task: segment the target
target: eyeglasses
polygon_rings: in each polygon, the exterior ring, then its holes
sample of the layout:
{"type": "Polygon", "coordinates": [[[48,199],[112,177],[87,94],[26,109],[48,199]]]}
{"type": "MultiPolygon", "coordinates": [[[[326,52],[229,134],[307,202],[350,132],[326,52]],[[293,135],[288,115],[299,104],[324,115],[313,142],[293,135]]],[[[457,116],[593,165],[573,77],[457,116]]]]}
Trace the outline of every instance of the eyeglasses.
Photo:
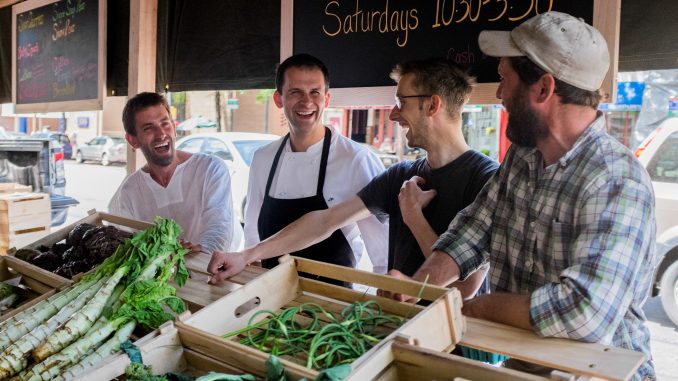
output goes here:
{"type": "Polygon", "coordinates": [[[420,95],[411,95],[399,96],[395,96],[395,107],[399,110],[401,110],[402,104],[402,99],[409,98],[425,98],[430,97],[433,95],[422,94],[420,95]]]}

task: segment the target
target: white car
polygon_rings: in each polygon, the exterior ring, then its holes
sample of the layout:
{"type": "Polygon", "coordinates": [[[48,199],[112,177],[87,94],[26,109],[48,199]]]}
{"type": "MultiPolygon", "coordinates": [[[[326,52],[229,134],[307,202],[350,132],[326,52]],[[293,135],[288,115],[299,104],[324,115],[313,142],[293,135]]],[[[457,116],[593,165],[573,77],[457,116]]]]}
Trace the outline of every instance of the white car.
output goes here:
{"type": "Polygon", "coordinates": [[[662,259],[655,272],[652,296],[660,295],[663,308],[671,320],[678,326],[678,118],[672,118],[665,121],[651,134],[644,141],[636,151],[636,155],[647,170],[652,180],[656,199],[657,245],[657,253],[662,259]]]}
{"type": "Polygon", "coordinates": [[[259,148],[279,138],[277,135],[268,134],[237,132],[221,132],[219,133],[202,133],[189,135],[178,140],[176,144],[177,149],[191,153],[199,153],[212,154],[224,160],[230,171],[232,188],[232,196],[236,215],[240,222],[244,224],[244,214],[249,176],[249,170],[254,153],[259,148]]]}

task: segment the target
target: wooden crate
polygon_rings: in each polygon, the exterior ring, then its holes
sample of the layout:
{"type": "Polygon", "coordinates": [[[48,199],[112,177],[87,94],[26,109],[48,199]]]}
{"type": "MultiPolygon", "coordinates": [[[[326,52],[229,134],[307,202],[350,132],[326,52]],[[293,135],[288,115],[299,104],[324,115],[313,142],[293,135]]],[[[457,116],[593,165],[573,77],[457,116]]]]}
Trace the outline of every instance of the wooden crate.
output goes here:
{"type": "Polygon", "coordinates": [[[457,356],[430,350],[394,340],[379,349],[369,360],[369,365],[351,373],[344,381],[397,381],[422,380],[455,381],[467,380],[472,381],[532,381],[565,380],[574,380],[574,378],[555,378],[568,375],[559,372],[554,378],[546,378],[495,366],[457,356]]]}
{"type": "MultiPolygon", "coordinates": [[[[264,378],[267,371],[263,368],[242,368],[231,363],[227,355],[228,351],[221,342],[207,349],[205,353],[200,353],[186,347],[182,341],[178,330],[172,322],[167,322],[160,329],[145,337],[140,339],[135,343],[141,352],[143,363],[152,367],[154,374],[164,374],[168,372],[179,372],[188,376],[197,377],[207,374],[211,371],[228,374],[240,374],[247,373],[264,378]]],[[[77,377],[75,380],[88,381],[105,381],[117,378],[123,375],[126,367],[130,364],[129,356],[121,354],[110,358],[110,360],[77,377]]],[[[296,380],[302,377],[291,370],[287,373],[296,380]]]]}
{"type": "Polygon", "coordinates": [[[466,318],[467,330],[459,344],[485,351],[502,354],[512,358],[564,371],[578,376],[609,380],[629,380],[635,372],[645,360],[643,353],[616,347],[594,343],[587,343],[564,339],[539,337],[534,332],[518,328],[474,318],[466,318]]]}
{"type": "Polygon", "coordinates": [[[29,289],[29,299],[10,311],[8,311],[0,316],[0,321],[4,321],[24,309],[27,308],[52,295],[73,282],[33,265],[27,263],[10,256],[2,256],[0,259],[0,281],[6,280],[21,276],[21,283],[29,289]]]}
{"type": "MultiPolygon", "coordinates": [[[[214,346],[219,345],[231,364],[242,369],[261,369],[269,355],[250,347],[238,343],[236,338],[223,340],[222,335],[247,326],[253,314],[262,310],[279,311],[284,308],[308,302],[316,303],[337,314],[346,306],[356,301],[376,300],[385,313],[410,318],[400,327],[391,331],[388,337],[351,364],[353,369],[358,369],[365,364],[365,360],[392,336],[397,335],[434,350],[450,351],[461,338],[464,328],[464,320],[461,314],[461,297],[457,290],[424,285],[413,281],[396,279],[391,277],[300,258],[288,257],[277,266],[191,316],[180,316],[176,323],[183,343],[192,350],[205,354],[214,346]],[[301,277],[299,271],[339,280],[352,282],[380,289],[412,295],[421,294],[422,299],[434,301],[430,306],[424,307],[396,301],[301,277]]],[[[285,368],[313,380],[319,373],[302,365],[300,360],[282,357],[285,368]]]]}
{"type": "Polygon", "coordinates": [[[0,254],[6,254],[9,247],[22,247],[32,242],[49,233],[51,224],[51,207],[49,195],[44,193],[11,193],[7,194],[0,194],[0,254]]]}
{"type": "MultiPolygon", "coordinates": [[[[186,256],[186,263],[190,277],[183,287],[177,287],[177,296],[185,301],[189,310],[194,312],[224,296],[265,271],[261,268],[250,266],[242,273],[235,277],[216,285],[206,283],[209,276],[206,270],[210,257],[204,253],[196,253],[186,256]]],[[[131,232],[146,229],[153,225],[149,222],[145,222],[122,217],[103,212],[91,210],[88,216],[38,240],[33,242],[25,247],[36,249],[42,245],[50,247],[56,243],[64,240],[72,229],[81,223],[85,223],[102,226],[111,224],[131,232]]]]}
{"type": "Polygon", "coordinates": [[[15,193],[20,193],[31,192],[32,190],[32,186],[24,185],[17,183],[0,183],[0,194],[15,193]]]}

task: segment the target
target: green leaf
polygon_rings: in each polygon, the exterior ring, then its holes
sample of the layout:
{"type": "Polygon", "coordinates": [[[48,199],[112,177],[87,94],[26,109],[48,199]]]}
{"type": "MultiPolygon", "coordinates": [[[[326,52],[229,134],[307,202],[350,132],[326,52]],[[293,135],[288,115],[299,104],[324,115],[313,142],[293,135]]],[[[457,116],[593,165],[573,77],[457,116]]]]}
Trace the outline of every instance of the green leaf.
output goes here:
{"type": "Polygon", "coordinates": [[[349,364],[344,364],[321,371],[315,381],[340,381],[345,379],[351,372],[351,368],[349,364]]]}
{"type": "Polygon", "coordinates": [[[283,365],[280,361],[278,357],[272,355],[266,360],[265,364],[267,375],[266,381],[287,381],[283,365]]]}

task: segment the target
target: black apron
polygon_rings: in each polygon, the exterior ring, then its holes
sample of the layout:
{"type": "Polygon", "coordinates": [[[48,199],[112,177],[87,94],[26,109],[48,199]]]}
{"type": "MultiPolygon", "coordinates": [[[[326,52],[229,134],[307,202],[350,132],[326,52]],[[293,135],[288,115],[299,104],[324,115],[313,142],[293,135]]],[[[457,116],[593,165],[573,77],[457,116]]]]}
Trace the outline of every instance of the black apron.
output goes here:
{"type": "MultiPolygon", "coordinates": [[[[268,178],[263,201],[258,220],[258,232],[261,240],[265,240],[305,214],[312,211],[328,209],[323,193],[324,183],[331,139],[331,131],[326,127],[319,171],[316,196],[294,199],[278,199],[269,196],[270,189],[281,154],[289,137],[289,132],[284,138],[275,156],[268,178]]],[[[292,255],[333,264],[355,268],[355,258],[352,249],[341,230],[337,229],[329,238],[297,252],[289,253],[292,255]]],[[[352,284],[309,274],[302,274],[306,277],[351,288],[352,284]]],[[[270,258],[262,261],[262,266],[266,268],[272,268],[278,264],[278,258],[270,258]]]]}

